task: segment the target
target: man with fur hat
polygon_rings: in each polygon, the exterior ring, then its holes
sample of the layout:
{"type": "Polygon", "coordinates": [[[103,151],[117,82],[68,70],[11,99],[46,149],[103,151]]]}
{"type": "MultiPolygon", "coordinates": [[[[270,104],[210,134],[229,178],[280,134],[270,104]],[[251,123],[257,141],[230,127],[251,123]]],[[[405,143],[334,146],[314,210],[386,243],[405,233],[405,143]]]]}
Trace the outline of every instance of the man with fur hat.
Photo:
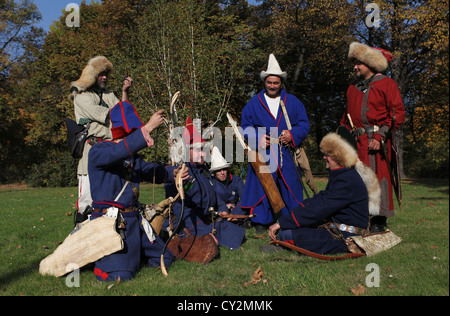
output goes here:
{"type": "MultiPolygon", "coordinates": [[[[287,73],[282,71],[274,55],[270,54],[267,71],[262,71],[260,75],[265,87],[262,91],[252,98],[243,109],[241,120],[241,126],[247,139],[249,146],[261,152],[269,163],[272,174],[286,206],[283,210],[283,214],[288,214],[288,210],[297,206],[303,199],[303,192],[301,180],[295,170],[296,166],[291,157],[290,150],[300,145],[307,136],[310,127],[304,104],[294,96],[286,92],[282,87],[287,77],[287,73]],[[290,131],[280,104],[281,100],[284,102],[292,128],[290,131]]],[[[273,223],[273,211],[266,194],[254,170],[249,163],[244,195],[240,205],[258,216],[252,219],[259,234],[263,233],[266,227],[273,223]]]]}
{"type": "MultiPolygon", "coordinates": [[[[245,237],[245,229],[235,225],[227,221],[212,221],[212,211],[217,212],[218,203],[214,185],[214,181],[206,164],[205,157],[204,146],[209,145],[202,137],[190,118],[187,117],[183,135],[183,140],[186,151],[185,163],[188,171],[188,177],[184,178],[185,192],[184,214],[182,220],[182,226],[178,232],[181,236],[185,236],[187,232],[195,236],[201,236],[210,234],[214,231],[214,236],[217,241],[219,246],[224,246],[230,249],[239,249],[245,237]]],[[[173,205],[173,210],[175,217],[173,224],[170,220],[165,221],[164,231],[170,226],[177,227],[178,222],[181,217],[183,206],[182,202],[179,201],[173,205]]],[[[175,196],[176,192],[175,184],[166,187],[166,196],[175,196]]],[[[177,167],[167,167],[170,171],[177,167]]]]}
{"type": "MultiPolygon", "coordinates": [[[[103,281],[126,280],[132,279],[140,267],[142,257],[145,265],[156,267],[160,266],[160,258],[164,243],[154,231],[148,221],[141,215],[139,199],[139,188],[141,180],[153,181],[153,174],[157,183],[162,183],[173,177],[173,173],[169,174],[164,165],[144,161],[138,154],[140,150],[153,146],[154,142],[150,134],[163,123],[162,111],[157,111],[145,125],[141,121],[133,105],[127,101],[119,103],[110,110],[112,141],[105,140],[94,145],[89,152],[89,160],[88,167],[94,210],[91,217],[94,220],[102,216],[117,217],[120,224],[118,228],[124,238],[124,246],[123,250],[102,258],[95,263],[94,273],[98,280],[103,281]]],[[[165,257],[165,263],[168,267],[175,257],[168,250],[165,257]]],[[[92,243],[102,243],[94,235],[92,239],[92,243]]]]}
{"type": "Polygon", "coordinates": [[[213,176],[215,190],[217,195],[218,205],[218,210],[219,214],[245,215],[241,208],[240,204],[238,204],[244,193],[244,182],[239,176],[233,175],[230,172],[231,163],[228,163],[221,154],[218,148],[214,146],[211,158],[211,166],[210,171],[213,176]]]}
{"type": "Polygon", "coordinates": [[[390,161],[396,158],[391,146],[395,131],[399,129],[405,120],[405,109],[398,86],[394,80],[382,74],[387,70],[389,63],[392,59],[392,54],[384,49],[370,47],[364,44],[353,42],[350,46],[348,58],[354,63],[354,69],[357,80],[351,84],[347,91],[347,106],[340,124],[356,133],[359,159],[372,168],[378,176],[382,193],[380,213],[371,213],[371,232],[380,232],[385,230],[387,218],[394,215],[393,189],[388,164],[381,143],[385,143],[390,161]]]}
{"type": "MultiPolygon", "coordinates": [[[[347,248],[344,239],[353,235],[363,235],[367,232],[369,223],[369,209],[375,210],[379,209],[380,193],[378,180],[374,172],[358,159],[358,155],[355,149],[343,138],[335,133],[330,133],[323,138],[320,145],[320,149],[324,156],[329,173],[329,180],[325,190],[320,192],[313,197],[305,200],[298,206],[290,211],[290,213],[279,218],[277,223],[270,227],[269,234],[272,240],[281,240],[310,251],[320,254],[330,254],[346,252],[347,248]]],[[[273,251],[280,248],[273,245],[263,245],[261,251],[273,251]]]]}
{"type": "MultiPolygon", "coordinates": [[[[83,70],[79,79],[71,84],[71,93],[69,97],[74,103],[74,110],[76,122],[80,125],[85,125],[90,123],[88,134],[88,139],[84,147],[82,158],[79,160],[77,172],[79,181],[79,194],[77,204],[77,214],[76,222],[82,222],[86,217],[86,211],[91,204],[92,200],[90,193],[90,189],[88,173],[88,157],[89,151],[93,144],[100,139],[104,139],[111,140],[111,135],[109,117],[109,111],[120,101],[112,92],[108,91],[106,87],[109,77],[113,69],[112,63],[106,58],[102,56],[98,56],[89,60],[87,65],[83,70]]],[[[132,77],[127,77],[124,81],[122,89],[122,101],[128,101],[128,90],[132,84],[132,77]]]]}

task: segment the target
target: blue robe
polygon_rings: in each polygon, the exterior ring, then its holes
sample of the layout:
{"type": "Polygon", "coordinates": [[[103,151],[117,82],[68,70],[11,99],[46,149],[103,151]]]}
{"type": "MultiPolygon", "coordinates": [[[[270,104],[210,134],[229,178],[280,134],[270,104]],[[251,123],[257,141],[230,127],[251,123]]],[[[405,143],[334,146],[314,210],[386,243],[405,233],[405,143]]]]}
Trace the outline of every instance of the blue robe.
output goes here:
{"type": "MultiPolygon", "coordinates": [[[[156,172],[156,181],[160,183],[166,181],[168,174],[163,165],[146,162],[136,153],[148,146],[141,130],[139,129],[125,138],[119,143],[104,141],[93,146],[89,153],[89,175],[91,187],[91,193],[93,200],[92,208],[101,210],[114,206],[121,209],[140,206],[138,198],[139,183],[143,180],[153,181],[153,172],[156,172]],[[126,182],[129,177],[130,183],[118,201],[114,201],[126,182]]],[[[102,281],[112,281],[120,277],[121,280],[128,280],[134,277],[142,263],[155,267],[160,265],[160,258],[164,243],[157,235],[155,241],[151,243],[146,235],[142,226],[142,221],[146,221],[138,211],[121,214],[126,222],[124,249],[101,259],[95,263],[94,272],[97,278],[102,281]]],[[[165,258],[165,265],[169,267],[175,257],[167,250],[165,258]]],[[[91,215],[93,219],[103,216],[102,212],[95,212],[91,215]]],[[[92,236],[92,242],[97,243],[101,241],[92,236]]]]}
{"type": "MultiPolygon", "coordinates": [[[[283,130],[288,130],[285,118],[280,105],[276,118],[272,115],[264,97],[265,89],[257,95],[252,98],[243,109],[241,120],[241,127],[243,128],[244,136],[252,149],[259,148],[259,142],[264,134],[269,135],[273,138],[278,138],[283,130]]],[[[277,144],[271,146],[265,150],[261,151],[269,165],[274,179],[286,206],[282,211],[283,214],[288,214],[289,210],[295,208],[303,199],[303,195],[302,186],[288,148],[277,144]]],[[[251,213],[258,215],[251,221],[261,224],[269,224],[273,222],[272,209],[265,192],[251,165],[249,164],[243,199],[240,204],[244,208],[249,208],[251,213]]],[[[284,103],[292,126],[291,134],[293,142],[292,148],[299,146],[307,136],[310,127],[305,108],[301,101],[294,96],[286,93],[283,89],[280,96],[284,103]]]]}
{"type": "MultiPolygon", "coordinates": [[[[369,212],[368,207],[369,201],[367,189],[361,177],[354,168],[338,168],[330,171],[329,181],[325,190],[320,192],[313,197],[305,200],[298,206],[291,210],[290,214],[279,218],[278,221],[281,227],[280,235],[284,241],[292,242],[297,246],[320,254],[346,252],[347,248],[343,239],[334,239],[332,235],[325,229],[319,229],[318,226],[327,222],[334,222],[338,224],[345,224],[364,229],[367,229],[369,222],[369,212]]],[[[342,231],[344,238],[355,235],[346,231],[342,231]]]]}
{"type": "Polygon", "coordinates": [[[238,176],[229,174],[224,182],[219,181],[217,178],[214,178],[214,185],[216,193],[217,199],[218,208],[218,212],[229,212],[230,214],[239,215],[245,215],[245,213],[241,207],[238,203],[242,198],[244,194],[244,183],[242,179],[238,176]],[[227,206],[228,203],[231,203],[235,205],[234,209],[230,212],[227,206]]]}
{"type": "MultiPolygon", "coordinates": [[[[216,193],[214,189],[214,181],[209,171],[206,166],[193,163],[187,163],[190,177],[195,180],[192,185],[185,189],[185,207],[182,226],[190,232],[188,233],[198,236],[206,235],[212,232],[213,228],[211,221],[210,207],[217,212],[217,200],[216,193]]],[[[239,249],[245,238],[245,229],[224,220],[214,223],[214,229],[217,231],[215,236],[220,246],[224,246],[230,249],[239,249]]],[[[172,227],[176,228],[179,218],[181,217],[182,205],[181,201],[173,205],[173,209],[176,219],[172,227]]],[[[166,185],[166,196],[176,196],[176,189],[174,184],[166,185]]],[[[167,219],[163,227],[166,229],[170,223],[167,219]]],[[[172,173],[174,167],[167,167],[172,173]]],[[[178,233],[183,236],[183,228],[178,233]]]]}

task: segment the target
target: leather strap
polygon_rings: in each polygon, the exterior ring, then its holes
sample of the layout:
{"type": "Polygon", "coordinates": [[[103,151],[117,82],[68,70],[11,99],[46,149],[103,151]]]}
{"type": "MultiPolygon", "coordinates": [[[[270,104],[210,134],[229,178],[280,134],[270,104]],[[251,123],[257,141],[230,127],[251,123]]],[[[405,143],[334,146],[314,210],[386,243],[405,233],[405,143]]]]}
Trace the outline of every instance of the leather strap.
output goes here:
{"type": "Polygon", "coordinates": [[[351,253],[341,256],[327,256],[318,254],[302,248],[296,246],[286,242],[280,241],[273,241],[269,243],[282,246],[296,251],[305,255],[313,257],[317,259],[328,261],[335,261],[361,257],[367,255],[364,253],[351,253]]]}

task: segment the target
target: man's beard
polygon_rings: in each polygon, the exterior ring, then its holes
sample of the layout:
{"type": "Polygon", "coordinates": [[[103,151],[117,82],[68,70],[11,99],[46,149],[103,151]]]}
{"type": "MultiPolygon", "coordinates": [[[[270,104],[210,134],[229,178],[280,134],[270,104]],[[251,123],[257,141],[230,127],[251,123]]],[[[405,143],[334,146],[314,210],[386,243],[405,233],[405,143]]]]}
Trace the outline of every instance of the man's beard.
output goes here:
{"type": "Polygon", "coordinates": [[[107,81],[105,80],[106,81],[101,81],[98,83],[98,87],[102,90],[105,90],[106,88],[107,81]]]}

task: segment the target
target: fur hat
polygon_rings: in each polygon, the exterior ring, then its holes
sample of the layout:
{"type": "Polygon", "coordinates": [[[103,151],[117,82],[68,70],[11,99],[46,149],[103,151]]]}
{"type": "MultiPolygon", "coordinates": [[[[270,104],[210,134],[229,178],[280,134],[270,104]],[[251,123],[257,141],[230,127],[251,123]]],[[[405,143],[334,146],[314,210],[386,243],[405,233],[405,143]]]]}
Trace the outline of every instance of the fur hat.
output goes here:
{"type": "Polygon", "coordinates": [[[354,166],[356,170],[361,177],[367,189],[369,198],[369,215],[376,216],[374,215],[379,215],[380,211],[381,191],[378,178],[374,171],[369,167],[359,160],[358,155],[354,147],[347,142],[344,138],[335,133],[330,133],[321,140],[320,147],[321,152],[328,155],[337,163],[341,166],[348,168],[354,166]]]}
{"type": "Polygon", "coordinates": [[[96,83],[97,77],[100,73],[107,71],[109,75],[113,71],[113,66],[111,62],[107,58],[103,56],[98,56],[89,60],[87,66],[83,70],[81,76],[78,80],[71,83],[71,94],[69,98],[73,99],[76,93],[80,93],[85,91],[96,83]]]}
{"type": "Polygon", "coordinates": [[[287,78],[287,73],[282,71],[274,55],[270,53],[267,71],[262,71],[260,75],[262,82],[263,80],[264,82],[267,77],[272,75],[280,77],[284,82],[287,78]]]}
{"type": "Polygon", "coordinates": [[[232,164],[227,162],[221,154],[219,150],[216,146],[214,146],[211,157],[211,165],[210,172],[212,172],[217,171],[222,169],[231,167],[232,164]]]}
{"type": "Polygon", "coordinates": [[[141,120],[136,110],[132,104],[126,101],[117,103],[110,111],[111,129],[113,139],[117,139],[122,138],[127,136],[144,125],[141,120]]]}
{"type": "Polygon", "coordinates": [[[358,159],[358,155],[355,149],[346,141],[342,137],[335,133],[330,133],[322,139],[320,145],[320,149],[322,153],[328,155],[338,164],[343,167],[349,168],[356,165],[358,159]]]}
{"type": "Polygon", "coordinates": [[[392,53],[386,50],[379,48],[374,48],[367,45],[356,42],[351,43],[348,56],[349,60],[357,60],[361,62],[376,72],[384,72],[388,68],[388,64],[392,59],[392,53]]]}

